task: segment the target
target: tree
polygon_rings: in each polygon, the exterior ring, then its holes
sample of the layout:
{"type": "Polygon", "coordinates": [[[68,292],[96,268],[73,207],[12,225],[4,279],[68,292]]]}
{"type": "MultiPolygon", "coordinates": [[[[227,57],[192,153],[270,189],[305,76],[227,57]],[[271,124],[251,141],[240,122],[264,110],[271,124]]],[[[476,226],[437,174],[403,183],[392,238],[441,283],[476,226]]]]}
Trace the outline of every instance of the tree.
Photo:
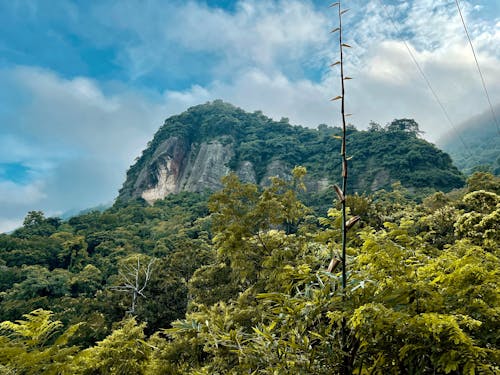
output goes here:
{"type": "Polygon", "coordinates": [[[52,320],[52,312],[39,309],[22,316],[26,319],[14,322],[6,321],[0,323],[0,369],[6,374],[13,373],[20,373],[29,375],[48,374],[71,374],[69,367],[72,356],[77,352],[78,348],[74,346],[68,346],[68,340],[73,336],[80,326],[80,324],[73,325],[55,339],[56,332],[62,327],[62,322],[52,320]]]}
{"type": "Polygon", "coordinates": [[[145,366],[149,357],[152,348],[145,341],[144,329],[145,324],[138,325],[134,318],[128,318],[122,322],[120,327],[114,330],[110,335],[93,347],[84,350],[79,353],[71,363],[72,374],[82,374],[86,375],[103,374],[140,375],[145,374],[145,366]]]}
{"type": "Polygon", "coordinates": [[[399,132],[397,131],[409,133],[416,136],[423,134],[423,132],[419,129],[419,125],[415,120],[411,119],[395,119],[389,124],[385,127],[386,131],[391,132],[399,132]]]}
{"type": "Polygon", "coordinates": [[[41,224],[45,221],[45,217],[43,212],[41,211],[29,211],[23,222],[23,226],[26,227],[33,227],[41,224]]]}
{"type": "Polygon", "coordinates": [[[467,186],[470,193],[477,190],[484,190],[492,192],[500,195],[500,177],[492,175],[491,173],[481,172],[474,172],[467,180],[467,186]]]}
{"type": "Polygon", "coordinates": [[[112,290],[126,293],[130,295],[131,304],[130,309],[126,312],[132,315],[136,314],[136,307],[139,297],[146,298],[144,292],[150,280],[153,270],[153,265],[155,261],[155,258],[151,258],[147,264],[148,265],[141,264],[141,260],[139,256],[135,256],[135,260],[131,258],[125,259],[122,263],[122,268],[119,272],[120,285],[111,287],[112,290]]]}

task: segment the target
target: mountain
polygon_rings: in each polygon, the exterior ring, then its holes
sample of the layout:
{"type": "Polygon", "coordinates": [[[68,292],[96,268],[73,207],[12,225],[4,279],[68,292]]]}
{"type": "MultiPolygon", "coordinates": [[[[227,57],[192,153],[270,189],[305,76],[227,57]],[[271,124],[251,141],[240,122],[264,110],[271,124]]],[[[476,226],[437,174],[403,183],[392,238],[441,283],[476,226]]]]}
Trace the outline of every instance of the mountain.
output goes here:
{"type": "Polygon", "coordinates": [[[95,211],[104,212],[104,211],[112,206],[112,203],[108,202],[109,203],[104,203],[91,207],[83,209],[71,209],[64,212],[60,215],[60,219],[67,220],[73,217],[82,215],[95,211]]]}
{"type": "MultiPolygon", "coordinates": [[[[231,172],[236,173],[242,181],[265,185],[269,183],[269,177],[277,175],[286,178],[295,165],[304,165],[308,171],[306,182],[309,192],[321,192],[333,183],[338,183],[340,172],[340,128],[321,125],[316,129],[290,125],[286,117],[276,122],[259,112],[249,113],[228,103],[217,100],[190,108],[184,113],[168,118],[134,164],[128,171],[126,180],[119,194],[118,201],[125,201],[140,197],[151,203],[170,194],[183,191],[196,192],[219,189],[222,185],[220,179],[231,172]]],[[[428,188],[446,191],[463,186],[464,180],[462,174],[453,166],[449,156],[418,136],[418,126],[412,119],[395,120],[386,127],[372,126],[368,131],[360,131],[350,125],[348,129],[347,151],[352,157],[349,168],[350,190],[362,193],[390,187],[396,180],[404,186],[415,190],[428,188]]]]}
{"type": "MultiPolygon", "coordinates": [[[[465,174],[471,174],[476,168],[489,170],[495,174],[500,176],[500,131],[497,127],[492,117],[491,111],[488,110],[482,114],[472,117],[461,124],[455,132],[451,132],[442,137],[437,144],[451,156],[456,166],[465,174]]],[[[494,109],[495,113],[500,113],[500,103],[494,109]]]]}

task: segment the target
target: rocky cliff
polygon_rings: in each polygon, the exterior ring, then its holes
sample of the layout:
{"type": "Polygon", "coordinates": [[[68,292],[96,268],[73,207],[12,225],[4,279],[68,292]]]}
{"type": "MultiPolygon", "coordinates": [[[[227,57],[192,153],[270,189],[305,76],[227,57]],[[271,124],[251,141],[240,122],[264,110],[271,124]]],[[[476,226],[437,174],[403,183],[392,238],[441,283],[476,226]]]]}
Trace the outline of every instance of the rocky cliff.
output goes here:
{"type": "MultiPolygon", "coordinates": [[[[242,181],[264,185],[269,183],[269,177],[276,176],[287,178],[294,165],[305,165],[309,171],[306,184],[310,192],[322,191],[337,180],[340,174],[339,141],[336,136],[341,130],[323,125],[316,130],[290,125],[286,119],[276,122],[266,117],[260,112],[248,113],[220,100],[191,108],[182,114],[167,119],[134,165],[127,171],[127,178],[120,192],[119,200],[142,198],[151,203],[170,194],[183,191],[198,192],[206,190],[218,190],[221,186],[221,178],[231,172],[236,173],[242,181]]],[[[359,131],[350,127],[348,148],[353,156],[350,167],[350,191],[367,192],[389,187],[394,181],[400,181],[407,187],[447,190],[463,185],[463,177],[451,163],[449,156],[420,138],[414,132],[394,127],[372,131],[359,131]]]]}
{"type": "MultiPolygon", "coordinates": [[[[236,169],[232,169],[228,166],[235,155],[235,148],[234,141],[228,137],[189,144],[184,139],[174,136],[167,139],[159,145],[145,167],[141,169],[134,183],[129,198],[141,197],[151,203],[170,194],[183,191],[200,192],[207,190],[213,191],[222,187],[221,178],[232,172],[237,174],[242,182],[266,184],[270,177],[276,176],[288,179],[290,168],[284,161],[274,160],[267,165],[263,178],[258,181],[253,163],[247,160],[240,162],[236,169]]],[[[124,188],[121,195],[125,195],[124,188]]]]}

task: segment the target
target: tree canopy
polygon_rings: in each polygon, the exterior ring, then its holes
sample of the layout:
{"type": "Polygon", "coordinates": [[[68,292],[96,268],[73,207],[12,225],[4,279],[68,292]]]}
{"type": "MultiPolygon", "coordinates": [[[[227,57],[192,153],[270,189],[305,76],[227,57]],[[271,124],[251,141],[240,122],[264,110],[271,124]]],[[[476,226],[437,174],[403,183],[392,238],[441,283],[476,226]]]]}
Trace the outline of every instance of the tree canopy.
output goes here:
{"type": "Polygon", "coordinates": [[[346,203],[351,216],[360,215],[362,219],[354,226],[347,248],[349,270],[346,294],[342,296],[338,269],[327,270],[330,260],[340,249],[340,212],[336,200],[320,215],[299,200],[304,195],[306,168],[300,167],[291,172],[292,180],[275,178],[265,187],[240,182],[233,174],[224,179],[224,189],[210,196],[188,192],[170,196],[149,206],[140,201],[118,204],[103,212],[91,212],[63,221],[47,218],[41,213],[29,213],[24,226],[11,234],[0,236],[1,265],[0,289],[0,368],[4,373],[51,374],[208,374],[220,373],[338,374],[343,358],[348,357],[354,374],[449,374],[498,373],[500,366],[499,334],[500,310],[499,265],[500,179],[481,171],[470,177],[466,189],[429,194],[420,204],[402,184],[394,184],[391,190],[369,195],[351,195],[346,203]],[[119,291],[131,274],[137,275],[142,294],[131,311],[133,294],[119,291]],[[344,351],[339,346],[341,321],[347,321],[348,343],[344,351]],[[146,284],[144,268],[155,258],[146,284]],[[138,273],[133,272],[139,258],[138,273]]]}

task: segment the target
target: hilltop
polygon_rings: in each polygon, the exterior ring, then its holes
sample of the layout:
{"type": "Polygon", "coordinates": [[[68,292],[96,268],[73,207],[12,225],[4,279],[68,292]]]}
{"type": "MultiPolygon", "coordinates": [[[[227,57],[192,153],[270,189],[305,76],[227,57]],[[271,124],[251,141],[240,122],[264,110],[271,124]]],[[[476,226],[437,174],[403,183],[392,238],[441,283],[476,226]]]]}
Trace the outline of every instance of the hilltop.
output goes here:
{"type": "MultiPolygon", "coordinates": [[[[468,175],[477,169],[490,171],[496,175],[500,175],[500,132],[493,120],[490,110],[464,121],[458,128],[457,131],[448,133],[438,141],[438,145],[451,156],[456,166],[464,173],[468,175]]],[[[495,113],[500,113],[500,104],[495,107],[495,113]]]]}
{"type": "MultiPolygon", "coordinates": [[[[291,125],[286,118],[274,121],[259,111],[249,113],[230,104],[219,100],[190,108],[185,112],[167,119],[133,166],[129,169],[118,200],[125,201],[135,198],[143,198],[151,203],[170,194],[184,191],[195,192],[221,189],[221,177],[233,172],[243,181],[264,186],[269,183],[269,176],[289,177],[290,171],[295,165],[304,165],[308,171],[306,185],[310,193],[320,193],[336,181],[340,175],[339,141],[340,128],[321,125],[316,129],[291,125]]],[[[419,137],[418,125],[414,120],[398,119],[384,127],[373,124],[367,131],[361,131],[350,125],[348,131],[348,149],[352,157],[350,169],[350,187],[353,192],[366,193],[389,188],[396,180],[412,191],[426,189],[446,191],[463,186],[464,179],[447,154],[419,137]]]]}

